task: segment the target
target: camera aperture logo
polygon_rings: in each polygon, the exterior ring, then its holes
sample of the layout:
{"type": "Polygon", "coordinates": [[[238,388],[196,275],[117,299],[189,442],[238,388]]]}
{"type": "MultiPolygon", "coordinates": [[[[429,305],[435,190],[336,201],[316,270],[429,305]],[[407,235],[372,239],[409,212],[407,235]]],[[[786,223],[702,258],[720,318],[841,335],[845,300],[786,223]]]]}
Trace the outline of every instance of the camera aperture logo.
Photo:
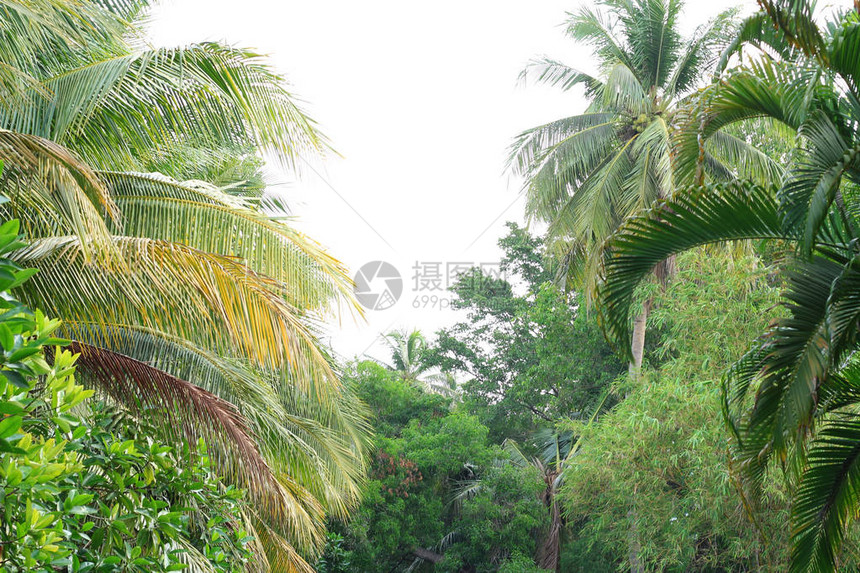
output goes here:
{"type": "Polygon", "coordinates": [[[396,304],[403,292],[403,281],[397,269],[389,263],[384,261],[371,261],[361,266],[354,277],[355,287],[354,292],[360,304],[370,310],[387,310],[396,304]]]}

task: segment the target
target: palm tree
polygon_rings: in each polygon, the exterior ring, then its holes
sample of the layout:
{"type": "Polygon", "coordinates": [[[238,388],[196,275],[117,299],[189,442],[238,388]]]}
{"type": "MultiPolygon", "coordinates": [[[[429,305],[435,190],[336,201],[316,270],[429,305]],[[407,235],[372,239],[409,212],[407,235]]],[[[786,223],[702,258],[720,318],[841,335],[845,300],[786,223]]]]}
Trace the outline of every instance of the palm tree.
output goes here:
{"type": "MultiPolygon", "coordinates": [[[[635,288],[655,264],[674,253],[705,244],[738,239],[769,239],[795,246],[793,254],[780,268],[785,315],[774,320],[748,353],[728,372],[724,392],[724,412],[731,429],[731,464],[743,475],[753,497],[775,463],[788,470],[792,486],[792,571],[832,571],[838,566],[841,541],[860,504],[860,423],[856,416],[860,384],[858,361],[860,317],[859,189],[860,175],[860,11],[840,13],[822,29],[814,22],[811,4],[802,0],[760,1],[764,10],[747,21],[728,55],[745,44],[770,47],[758,59],[725,75],[711,91],[696,130],[685,137],[703,142],[740,121],[764,117],[797,131],[798,139],[786,177],[765,187],[745,182],[691,188],[626,223],[608,242],[604,281],[598,305],[608,335],[623,348],[628,339],[627,318],[635,288]]],[[[694,145],[690,153],[702,160],[694,145]]]]}
{"type": "Polygon", "coordinates": [[[322,547],[325,516],[344,517],[357,502],[369,435],[362,409],[340,385],[330,360],[314,335],[317,322],[340,306],[356,309],[347,270],[318,245],[270,213],[275,204],[258,188],[230,177],[224,165],[251,165],[237,172],[257,176],[248,149],[272,151],[285,166],[297,166],[303,153],[323,153],[326,142],[286,89],[284,81],[252,52],[211,43],[161,51],[139,46],[137,30],[128,24],[147,4],[140,1],[1,0],[0,11],[0,158],[5,165],[0,187],[8,199],[2,216],[19,218],[30,246],[15,253],[16,263],[40,271],[18,293],[23,300],[61,318],[78,358],[78,372],[107,398],[157,422],[167,435],[186,440],[207,439],[221,473],[250,492],[250,525],[267,550],[257,558],[274,570],[311,571],[304,558],[322,547]],[[193,172],[189,163],[208,157],[224,187],[170,178],[193,172]],[[167,173],[140,173],[156,163],[167,173]]]}
{"type": "MultiPolygon", "coordinates": [[[[733,24],[734,11],[724,12],[686,38],[679,33],[678,16],[682,8],[682,0],[605,0],[599,3],[605,10],[584,7],[567,21],[567,34],[576,41],[592,46],[600,74],[595,76],[546,57],[533,61],[522,74],[566,90],[582,84],[590,103],[585,113],[565,118],[522,132],[512,145],[509,162],[512,171],[524,177],[528,217],[549,223],[549,239],[569,279],[583,286],[590,300],[596,285],[603,241],[628,218],[672,195],[678,180],[673,169],[676,144],[672,133],[685,116],[687,107],[696,101],[694,91],[709,71],[713,70],[733,24]]],[[[710,170],[717,176],[739,169],[746,173],[771,174],[780,171],[775,163],[738,137],[726,134],[710,142],[710,170]]],[[[646,301],[634,324],[631,372],[641,367],[646,322],[651,303],[646,301]]],[[[662,281],[672,272],[665,263],[655,271],[662,281]]]]}
{"type": "Polygon", "coordinates": [[[450,397],[456,393],[456,380],[450,375],[446,373],[429,373],[432,367],[426,360],[427,341],[419,330],[409,332],[401,330],[387,333],[384,338],[392,353],[392,368],[403,381],[415,385],[427,392],[450,397]]]}

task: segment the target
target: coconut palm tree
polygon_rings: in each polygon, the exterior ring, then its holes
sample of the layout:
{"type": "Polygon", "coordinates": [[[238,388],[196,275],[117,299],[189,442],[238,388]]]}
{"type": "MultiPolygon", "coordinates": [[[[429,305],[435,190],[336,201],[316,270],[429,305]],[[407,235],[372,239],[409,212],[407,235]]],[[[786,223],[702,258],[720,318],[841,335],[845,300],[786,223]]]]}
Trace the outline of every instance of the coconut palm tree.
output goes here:
{"type": "Polygon", "coordinates": [[[5,164],[0,190],[8,199],[1,207],[4,217],[20,218],[29,246],[15,253],[16,263],[39,271],[17,294],[29,303],[61,318],[78,358],[78,372],[107,398],[157,422],[166,435],[187,440],[207,439],[213,459],[226,478],[249,490],[253,529],[268,550],[257,559],[274,570],[311,571],[303,558],[322,547],[325,516],[344,517],[357,502],[369,435],[361,409],[340,385],[330,360],[314,335],[317,323],[337,308],[355,308],[347,270],[315,243],[269,212],[274,205],[261,191],[216,169],[226,187],[171,178],[193,171],[188,164],[202,158],[242,164],[249,148],[272,151],[285,166],[297,166],[305,153],[323,153],[327,144],[280,78],[254,53],[213,43],[153,51],[139,41],[139,31],[129,24],[147,4],[139,1],[2,0],[0,10],[0,158],[5,164]],[[168,173],[140,172],[155,163],[168,173]]]}
{"type": "MultiPolygon", "coordinates": [[[[574,41],[591,46],[600,71],[596,76],[549,58],[534,60],[522,75],[566,90],[583,85],[589,104],[585,112],[527,130],[518,136],[510,150],[509,169],[525,178],[526,210],[530,219],[549,223],[549,242],[563,262],[562,271],[592,298],[596,283],[603,241],[629,217],[672,195],[678,180],[673,169],[676,144],[672,133],[686,117],[688,107],[697,101],[694,91],[714,68],[733,28],[734,11],[725,11],[687,37],[680,35],[678,18],[683,5],[681,0],[606,0],[599,3],[601,9],[584,7],[567,21],[567,33],[574,41]]],[[[738,171],[758,176],[779,173],[779,166],[742,139],[727,133],[709,141],[709,168],[715,178],[738,171]]],[[[638,370],[641,364],[650,300],[635,319],[631,371],[638,370]]],[[[672,268],[664,264],[655,271],[664,281],[672,268]]]]}
{"type": "Polygon", "coordinates": [[[385,334],[384,339],[392,353],[392,368],[403,381],[417,386],[427,392],[438,394],[449,397],[456,393],[456,380],[450,375],[446,373],[429,373],[432,367],[427,363],[425,353],[427,349],[427,341],[419,330],[410,331],[398,330],[385,334]]]}
{"type": "MultiPolygon", "coordinates": [[[[727,375],[723,409],[732,430],[732,466],[740,471],[753,498],[774,463],[788,470],[792,488],[792,571],[833,571],[838,564],[841,541],[860,504],[860,423],[856,416],[860,384],[858,361],[860,321],[860,273],[858,189],[860,182],[860,11],[843,11],[821,27],[814,22],[811,3],[802,0],[760,1],[763,11],[746,22],[731,50],[750,44],[769,48],[752,62],[725,75],[707,97],[696,135],[686,137],[702,142],[737,122],[764,116],[797,131],[798,145],[792,154],[787,176],[765,187],[745,182],[692,187],[628,222],[608,242],[604,282],[597,302],[608,335],[624,348],[628,339],[627,318],[635,287],[657,263],[672,254],[701,245],[736,239],[771,239],[795,247],[780,269],[785,315],[778,317],[727,375]]],[[[691,144],[691,154],[701,156],[691,144]]]]}

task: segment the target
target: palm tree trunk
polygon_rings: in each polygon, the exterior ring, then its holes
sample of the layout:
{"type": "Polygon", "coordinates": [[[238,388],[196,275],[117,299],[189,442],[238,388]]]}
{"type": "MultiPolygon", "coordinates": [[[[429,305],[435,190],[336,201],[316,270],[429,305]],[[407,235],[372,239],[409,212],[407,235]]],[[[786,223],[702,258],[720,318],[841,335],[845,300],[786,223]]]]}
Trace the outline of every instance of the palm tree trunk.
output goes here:
{"type": "Polygon", "coordinates": [[[653,299],[648,299],[643,303],[642,312],[634,318],[633,329],[631,343],[632,360],[629,366],[629,372],[631,376],[638,376],[641,368],[643,358],[647,319],[653,303],[653,299]]]}
{"type": "Polygon", "coordinates": [[[550,528],[539,551],[538,567],[549,570],[560,573],[560,552],[562,521],[559,504],[554,495],[552,497],[550,511],[550,528]]]}
{"type": "MultiPolygon", "coordinates": [[[[638,376],[640,371],[643,358],[647,320],[654,302],[653,298],[645,301],[643,304],[642,312],[634,318],[633,329],[631,343],[631,352],[633,360],[629,363],[629,372],[631,376],[638,376]]],[[[665,289],[669,281],[676,274],[676,255],[672,255],[656,266],[654,272],[663,289],[665,289]]]]}

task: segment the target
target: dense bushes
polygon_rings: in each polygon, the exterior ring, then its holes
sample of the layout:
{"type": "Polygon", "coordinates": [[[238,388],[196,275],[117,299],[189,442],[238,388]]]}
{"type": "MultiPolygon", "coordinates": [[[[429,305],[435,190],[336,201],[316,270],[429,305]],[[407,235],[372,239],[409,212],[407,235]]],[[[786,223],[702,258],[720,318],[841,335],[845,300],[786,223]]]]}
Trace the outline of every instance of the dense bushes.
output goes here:
{"type": "Polygon", "coordinates": [[[419,570],[455,573],[461,571],[494,572],[503,567],[519,572],[509,560],[535,554],[538,536],[548,525],[548,512],[537,494],[544,489],[543,481],[534,468],[511,465],[506,452],[488,441],[489,430],[476,417],[453,407],[450,399],[429,393],[376,363],[366,361],[355,364],[345,378],[371,409],[377,433],[369,478],[363,489],[363,501],[354,518],[346,524],[333,524],[341,536],[331,538],[317,569],[325,572],[402,570],[414,565],[419,570]]]}

